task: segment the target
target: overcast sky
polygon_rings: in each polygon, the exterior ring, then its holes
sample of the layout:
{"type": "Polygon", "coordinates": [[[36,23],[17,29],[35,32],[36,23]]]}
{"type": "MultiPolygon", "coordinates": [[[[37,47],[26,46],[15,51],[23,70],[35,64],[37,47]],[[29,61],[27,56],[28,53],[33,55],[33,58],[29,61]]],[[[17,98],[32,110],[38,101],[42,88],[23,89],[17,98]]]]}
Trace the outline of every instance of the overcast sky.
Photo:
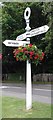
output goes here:
{"type": "Polygon", "coordinates": [[[0,6],[3,6],[2,2],[0,2],[0,6]]]}

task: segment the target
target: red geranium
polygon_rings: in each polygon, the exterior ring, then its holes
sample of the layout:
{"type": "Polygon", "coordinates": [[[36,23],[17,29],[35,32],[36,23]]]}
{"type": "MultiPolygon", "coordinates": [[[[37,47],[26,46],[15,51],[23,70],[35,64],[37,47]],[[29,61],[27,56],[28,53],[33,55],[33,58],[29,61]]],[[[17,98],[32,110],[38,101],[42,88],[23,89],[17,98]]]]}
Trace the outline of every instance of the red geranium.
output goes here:
{"type": "Polygon", "coordinates": [[[20,52],[17,50],[15,51],[13,52],[15,52],[14,57],[20,52]]]}
{"type": "Polygon", "coordinates": [[[25,54],[28,54],[29,52],[30,51],[25,51],[25,54]]]}
{"type": "Polygon", "coordinates": [[[35,60],[39,58],[39,55],[37,53],[34,58],[35,60]]]}
{"type": "Polygon", "coordinates": [[[43,57],[40,57],[41,62],[43,59],[43,57]]]}
{"type": "Polygon", "coordinates": [[[27,50],[26,48],[23,48],[23,52],[27,50]]]}
{"type": "Polygon", "coordinates": [[[45,54],[43,53],[45,52],[42,52],[42,56],[40,58],[41,62],[43,59],[45,54]]]}
{"type": "Polygon", "coordinates": [[[34,52],[32,51],[30,51],[30,55],[33,56],[34,54],[34,52]]]}
{"type": "Polygon", "coordinates": [[[29,44],[29,47],[32,47],[32,44],[29,44]]]}
{"type": "Polygon", "coordinates": [[[42,54],[43,58],[45,54],[44,53],[43,51],[42,54]]]}

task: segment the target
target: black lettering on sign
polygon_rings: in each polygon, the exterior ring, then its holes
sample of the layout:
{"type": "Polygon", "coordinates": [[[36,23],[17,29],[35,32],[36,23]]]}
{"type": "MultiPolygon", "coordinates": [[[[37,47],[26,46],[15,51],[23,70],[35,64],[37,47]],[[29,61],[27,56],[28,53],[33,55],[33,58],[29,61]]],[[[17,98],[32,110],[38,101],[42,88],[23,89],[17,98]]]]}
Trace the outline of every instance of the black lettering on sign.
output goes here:
{"type": "Polygon", "coordinates": [[[18,43],[11,43],[14,44],[20,44],[18,43]]]}
{"type": "Polygon", "coordinates": [[[8,44],[11,44],[11,42],[8,42],[8,44]]]}

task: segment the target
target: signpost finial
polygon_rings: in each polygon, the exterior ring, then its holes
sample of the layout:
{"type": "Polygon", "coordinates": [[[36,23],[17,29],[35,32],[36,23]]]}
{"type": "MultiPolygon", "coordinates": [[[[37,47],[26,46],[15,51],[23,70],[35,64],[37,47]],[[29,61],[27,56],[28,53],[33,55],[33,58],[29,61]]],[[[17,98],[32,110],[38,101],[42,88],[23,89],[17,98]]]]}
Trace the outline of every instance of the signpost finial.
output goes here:
{"type": "Polygon", "coordinates": [[[28,6],[25,10],[24,15],[25,20],[28,20],[30,16],[31,12],[30,8],[28,6]]]}
{"type": "Polygon", "coordinates": [[[31,12],[30,8],[28,6],[25,10],[24,14],[24,18],[26,21],[26,28],[25,28],[27,36],[27,40],[30,40],[29,35],[28,35],[31,28],[30,29],[29,23],[29,19],[31,12]]]}

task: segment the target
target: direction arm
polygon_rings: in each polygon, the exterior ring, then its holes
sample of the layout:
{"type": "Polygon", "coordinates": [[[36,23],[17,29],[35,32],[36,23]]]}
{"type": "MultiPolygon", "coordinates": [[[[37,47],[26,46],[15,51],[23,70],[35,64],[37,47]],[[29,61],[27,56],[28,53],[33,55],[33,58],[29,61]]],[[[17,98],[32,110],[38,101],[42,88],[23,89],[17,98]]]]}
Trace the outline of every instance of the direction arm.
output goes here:
{"type": "Polygon", "coordinates": [[[29,37],[29,38],[35,36],[39,35],[40,34],[46,33],[48,31],[49,27],[46,25],[39,27],[28,32],[26,32],[18,36],[17,36],[16,40],[20,41],[25,39],[29,37]]]}
{"type": "Polygon", "coordinates": [[[25,46],[26,44],[30,44],[30,42],[28,41],[22,41],[10,40],[6,40],[2,43],[5,44],[5,45],[10,47],[14,47],[25,46]]]}
{"type": "Polygon", "coordinates": [[[47,25],[43,25],[45,26],[39,27],[30,31],[30,37],[36,36],[37,35],[42,34],[47,32],[49,28],[47,25]]]}

